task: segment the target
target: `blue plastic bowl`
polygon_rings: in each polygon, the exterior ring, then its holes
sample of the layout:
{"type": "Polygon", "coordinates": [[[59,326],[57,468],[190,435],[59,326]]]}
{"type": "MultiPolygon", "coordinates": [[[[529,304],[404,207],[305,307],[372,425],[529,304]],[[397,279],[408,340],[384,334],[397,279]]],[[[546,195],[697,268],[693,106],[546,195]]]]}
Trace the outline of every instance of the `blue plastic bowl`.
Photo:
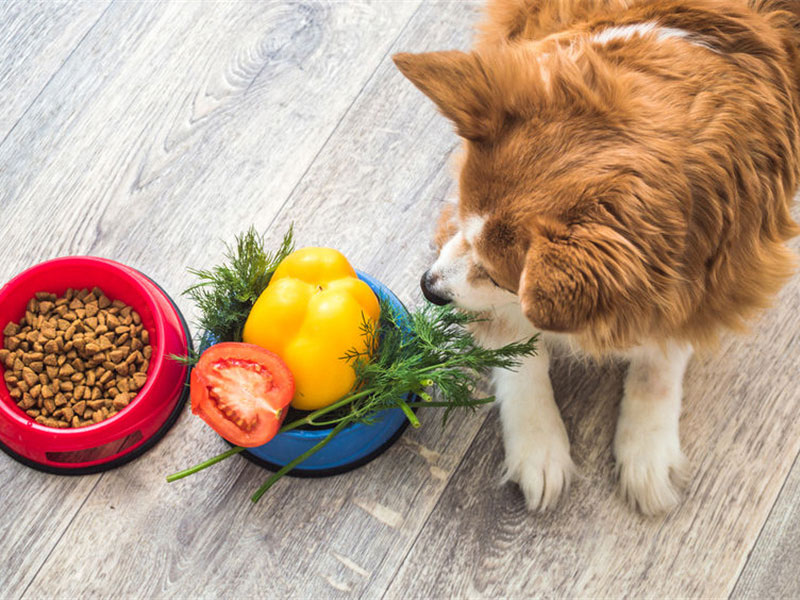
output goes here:
{"type": "MultiPolygon", "coordinates": [[[[289,475],[301,477],[322,477],[346,472],[368,463],[389,448],[401,435],[408,425],[408,420],[400,409],[384,410],[371,425],[355,424],[342,430],[325,446],[292,470],[289,475]]],[[[328,435],[332,429],[297,429],[279,434],[266,444],[245,450],[241,455],[250,460],[275,472],[311,448],[328,435]]],[[[357,271],[358,277],[369,285],[379,298],[389,302],[400,315],[407,315],[408,311],[391,291],[381,283],[365,273],[357,271]]],[[[201,352],[211,345],[205,338],[201,346],[201,352]]]]}

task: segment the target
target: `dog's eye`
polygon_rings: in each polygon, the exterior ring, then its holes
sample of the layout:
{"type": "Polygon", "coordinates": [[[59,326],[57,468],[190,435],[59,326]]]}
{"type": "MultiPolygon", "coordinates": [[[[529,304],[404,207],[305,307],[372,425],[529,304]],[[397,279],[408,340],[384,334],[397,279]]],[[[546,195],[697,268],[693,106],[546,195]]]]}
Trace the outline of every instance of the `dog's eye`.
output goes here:
{"type": "Polygon", "coordinates": [[[485,271],[487,277],[494,286],[499,288],[501,287],[500,284],[497,283],[488,272],[489,271],[485,271]]]}

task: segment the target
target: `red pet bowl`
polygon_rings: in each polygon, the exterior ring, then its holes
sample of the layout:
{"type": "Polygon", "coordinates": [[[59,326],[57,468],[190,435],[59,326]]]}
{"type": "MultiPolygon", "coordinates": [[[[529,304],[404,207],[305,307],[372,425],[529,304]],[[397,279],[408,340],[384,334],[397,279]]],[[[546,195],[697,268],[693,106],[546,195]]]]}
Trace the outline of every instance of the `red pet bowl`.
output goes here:
{"type": "MultiPolygon", "coordinates": [[[[149,334],[152,351],[146,383],[129,405],[113,416],[99,423],[79,428],[57,429],[36,423],[15,404],[2,377],[5,365],[0,365],[0,448],[12,457],[29,466],[46,472],[62,474],[83,474],[103,471],[123,464],[142,454],[166,434],[179,415],[188,395],[188,368],[168,358],[169,354],[185,355],[192,345],[187,325],[180,312],[166,293],[154,282],[136,270],[111,260],[93,257],[64,257],[45,262],[28,269],[11,280],[0,291],[0,333],[11,320],[17,323],[24,315],[27,302],[40,290],[61,295],[69,288],[82,289],[100,286],[109,298],[121,300],[138,312],[149,334]]],[[[4,342],[4,336],[0,335],[0,349],[4,342]]]]}

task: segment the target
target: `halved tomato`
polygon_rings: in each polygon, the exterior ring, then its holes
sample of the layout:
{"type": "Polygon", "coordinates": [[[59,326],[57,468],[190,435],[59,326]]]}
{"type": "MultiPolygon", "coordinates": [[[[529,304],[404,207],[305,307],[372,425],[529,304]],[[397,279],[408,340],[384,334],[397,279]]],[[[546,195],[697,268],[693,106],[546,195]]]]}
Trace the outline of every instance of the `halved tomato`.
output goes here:
{"type": "Polygon", "coordinates": [[[279,356],[261,347],[251,344],[230,342],[213,345],[203,353],[191,373],[191,409],[224,438],[235,445],[247,447],[260,446],[274,437],[282,423],[294,394],[294,379],[289,369],[279,356]]]}

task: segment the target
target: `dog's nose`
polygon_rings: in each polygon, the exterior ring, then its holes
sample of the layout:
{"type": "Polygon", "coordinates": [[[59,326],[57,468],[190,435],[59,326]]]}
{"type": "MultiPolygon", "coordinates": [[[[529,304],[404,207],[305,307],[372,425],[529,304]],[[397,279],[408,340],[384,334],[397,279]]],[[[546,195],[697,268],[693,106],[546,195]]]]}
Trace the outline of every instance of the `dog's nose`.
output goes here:
{"type": "Polygon", "coordinates": [[[433,292],[431,288],[435,284],[437,277],[429,272],[431,271],[426,271],[421,278],[420,285],[422,291],[425,298],[432,303],[438,305],[444,305],[448,304],[452,301],[433,292]]]}

